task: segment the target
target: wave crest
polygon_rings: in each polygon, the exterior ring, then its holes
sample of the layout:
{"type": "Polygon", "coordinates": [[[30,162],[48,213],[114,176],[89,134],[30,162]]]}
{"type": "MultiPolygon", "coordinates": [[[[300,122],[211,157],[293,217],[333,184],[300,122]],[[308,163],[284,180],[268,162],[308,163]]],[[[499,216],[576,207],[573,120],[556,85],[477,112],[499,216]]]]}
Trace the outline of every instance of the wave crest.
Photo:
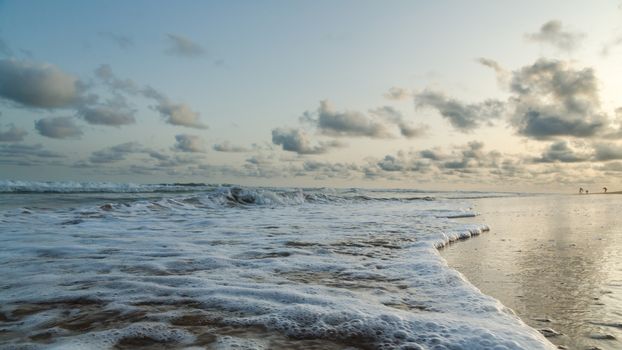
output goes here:
{"type": "Polygon", "coordinates": [[[155,184],[114,183],[106,182],[85,182],[63,181],[30,181],[0,180],[0,193],[142,193],[165,192],[186,192],[212,189],[215,185],[209,185],[201,183],[189,183],[155,184]]]}

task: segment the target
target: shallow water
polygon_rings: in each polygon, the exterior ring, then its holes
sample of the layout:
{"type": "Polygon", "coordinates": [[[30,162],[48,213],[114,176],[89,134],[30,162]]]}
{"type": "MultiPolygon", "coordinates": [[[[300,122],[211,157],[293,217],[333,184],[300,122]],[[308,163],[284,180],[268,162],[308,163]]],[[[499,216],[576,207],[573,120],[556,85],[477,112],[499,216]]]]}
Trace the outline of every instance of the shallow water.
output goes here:
{"type": "Polygon", "coordinates": [[[602,349],[622,349],[622,216],[620,212],[622,195],[557,195],[545,196],[502,198],[488,198],[474,200],[474,209],[482,214],[474,220],[487,223],[492,230],[487,234],[443,249],[441,253],[451,266],[457,269],[484,293],[493,296],[512,309],[527,323],[538,329],[552,329],[563,334],[548,338],[556,344],[564,345],[571,349],[584,349],[594,347],[602,349]]]}
{"type": "Polygon", "coordinates": [[[30,192],[10,186],[0,197],[0,246],[0,348],[115,348],[300,349],[547,349],[553,346],[496,300],[481,293],[442,261],[437,248],[455,240],[486,232],[482,224],[459,222],[451,218],[472,216],[470,198],[505,195],[492,193],[392,191],[313,189],[270,189],[206,186],[159,192],[137,186],[122,186],[118,194],[111,185],[85,184],[36,184],[30,192]]]}

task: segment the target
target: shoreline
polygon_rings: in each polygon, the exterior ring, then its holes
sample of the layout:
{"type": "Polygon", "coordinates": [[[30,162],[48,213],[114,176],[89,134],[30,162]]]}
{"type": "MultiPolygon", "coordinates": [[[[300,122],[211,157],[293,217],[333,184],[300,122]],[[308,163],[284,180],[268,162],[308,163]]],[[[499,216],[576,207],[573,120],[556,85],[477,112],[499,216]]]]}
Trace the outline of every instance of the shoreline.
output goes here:
{"type": "Polygon", "coordinates": [[[622,191],[610,191],[606,192],[598,192],[590,193],[592,192],[585,194],[587,193],[575,193],[575,195],[592,195],[601,194],[605,195],[612,194],[622,194],[622,191]]]}
{"type": "Polygon", "coordinates": [[[620,265],[617,251],[622,243],[615,234],[622,221],[617,219],[617,202],[615,198],[603,196],[585,197],[585,201],[579,200],[567,201],[567,195],[551,195],[528,198],[492,198],[473,200],[475,209],[481,213],[479,217],[460,219],[461,222],[484,222],[490,226],[490,231],[487,235],[462,242],[458,245],[450,245],[439,251],[449,266],[463,274],[467,280],[484,293],[492,296],[511,309],[528,325],[539,330],[555,344],[578,350],[593,347],[604,349],[617,349],[622,345],[618,339],[622,339],[622,329],[618,328],[622,290],[616,283],[615,275],[610,271],[620,271],[620,265]]]}

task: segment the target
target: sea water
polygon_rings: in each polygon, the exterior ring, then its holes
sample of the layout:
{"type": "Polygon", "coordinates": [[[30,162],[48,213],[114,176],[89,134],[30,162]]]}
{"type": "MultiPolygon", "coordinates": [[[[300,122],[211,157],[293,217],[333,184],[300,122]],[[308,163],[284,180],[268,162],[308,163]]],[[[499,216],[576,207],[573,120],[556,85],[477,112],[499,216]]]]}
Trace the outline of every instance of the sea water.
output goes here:
{"type": "Polygon", "coordinates": [[[460,223],[454,218],[474,216],[471,198],[509,196],[514,194],[467,192],[429,192],[396,190],[248,188],[197,184],[127,185],[89,183],[40,183],[0,181],[0,348],[107,349],[111,348],[310,349],[547,349],[555,347],[495,299],[480,292],[441,258],[437,249],[451,242],[488,231],[483,223],[460,223]]]}

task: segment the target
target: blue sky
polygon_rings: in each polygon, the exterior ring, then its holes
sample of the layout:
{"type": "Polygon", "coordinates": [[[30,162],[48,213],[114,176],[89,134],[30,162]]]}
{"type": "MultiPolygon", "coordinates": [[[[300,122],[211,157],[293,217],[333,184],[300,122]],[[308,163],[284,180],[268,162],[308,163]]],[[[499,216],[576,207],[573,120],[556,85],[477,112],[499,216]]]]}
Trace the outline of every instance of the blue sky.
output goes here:
{"type": "Polygon", "coordinates": [[[622,100],[616,92],[622,90],[622,9],[619,1],[509,2],[321,1],[238,1],[216,2],[194,1],[1,1],[0,10],[0,178],[19,180],[63,180],[156,182],[179,181],[224,182],[260,185],[511,189],[517,184],[532,189],[577,187],[581,184],[620,186],[622,147],[619,143],[622,100]]]}

